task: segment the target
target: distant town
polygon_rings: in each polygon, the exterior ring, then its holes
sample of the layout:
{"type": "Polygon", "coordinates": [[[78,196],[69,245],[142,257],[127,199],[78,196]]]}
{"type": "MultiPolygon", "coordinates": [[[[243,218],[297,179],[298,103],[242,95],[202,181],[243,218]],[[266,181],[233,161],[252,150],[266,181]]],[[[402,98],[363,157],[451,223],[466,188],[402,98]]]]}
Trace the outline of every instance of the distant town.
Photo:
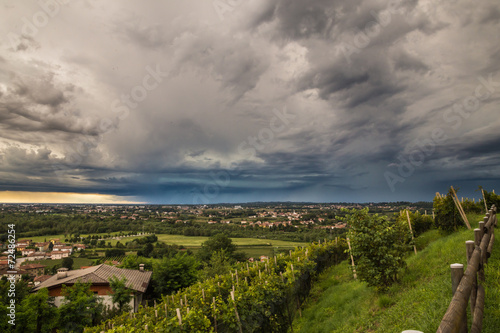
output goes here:
{"type": "MultiPolygon", "coordinates": [[[[19,278],[23,275],[36,285],[61,266],[62,260],[66,258],[89,258],[95,261],[83,261],[91,265],[99,259],[105,258],[110,249],[116,249],[118,254],[126,254],[137,253],[138,246],[133,241],[152,234],[175,234],[185,236],[210,236],[213,230],[228,230],[233,237],[239,237],[297,241],[308,241],[307,233],[315,233],[321,236],[340,234],[346,226],[345,222],[337,219],[343,209],[353,209],[369,208],[370,212],[390,215],[403,209],[420,210],[423,215],[432,210],[432,204],[424,202],[415,203],[398,202],[396,203],[340,203],[322,204],[312,203],[261,203],[202,205],[195,206],[185,205],[133,205],[5,204],[0,205],[0,216],[2,220],[0,235],[0,248],[4,252],[0,259],[0,271],[3,276],[7,274],[7,264],[6,223],[16,224],[17,239],[15,245],[19,269],[17,274],[19,278]],[[46,265],[49,261],[59,265],[46,265]],[[78,222],[75,230],[74,222],[78,222]]],[[[175,244],[182,250],[190,249],[195,250],[200,246],[186,246],[175,244]]],[[[120,264],[120,261],[112,260],[109,263],[120,264]]]]}

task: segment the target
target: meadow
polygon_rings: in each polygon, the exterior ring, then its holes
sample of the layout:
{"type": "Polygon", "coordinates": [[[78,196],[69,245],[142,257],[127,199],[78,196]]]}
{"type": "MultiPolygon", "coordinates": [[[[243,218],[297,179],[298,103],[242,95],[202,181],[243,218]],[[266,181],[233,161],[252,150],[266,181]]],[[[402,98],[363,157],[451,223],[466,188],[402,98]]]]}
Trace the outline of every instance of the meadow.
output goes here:
{"type": "MultiPolygon", "coordinates": [[[[270,256],[277,252],[284,251],[307,245],[305,242],[299,242],[276,240],[257,238],[232,238],[233,243],[237,246],[237,251],[244,251],[249,257],[258,257],[262,255],[270,256]]],[[[208,237],[200,236],[191,236],[162,234],[157,234],[158,240],[164,242],[169,245],[181,245],[195,252],[201,247],[202,243],[209,239],[208,237]]],[[[52,235],[29,237],[35,242],[39,242],[48,241],[52,239],[59,239],[62,243],[65,239],[65,235],[52,235]]],[[[111,243],[112,247],[116,246],[117,242],[124,244],[142,236],[132,236],[118,239],[105,239],[106,244],[111,243]]],[[[96,251],[105,251],[107,248],[97,248],[96,251]]],[[[102,236],[109,235],[107,233],[96,234],[102,236]]],[[[111,235],[117,235],[120,233],[116,232],[115,233],[111,233],[111,235]]],[[[87,235],[82,234],[81,237],[86,237],[87,235]]]]}
{"type": "MultiPolygon", "coordinates": [[[[293,332],[362,332],[397,333],[411,329],[426,332],[435,332],[451,300],[450,264],[457,263],[466,264],[465,249],[465,241],[474,239],[473,230],[463,229],[450,235],[442,235],[436,230],[431,230],[421,235],[417,241],[420,249],[417,255],[411,254],[407,259],[407,268],[401,273],[400,280],[383,293],[378,293],[364,283],[354,279],[348,261],[332,267],[322,274],[314,286],[301,317],[295,319],[293,332]]],[[[494,250],[486,269],[486,295],[483,333],[496,333],[500,324],[500,311],[497,306],[500,302],[500,245],[495,244],[494,250]]],[[[472,228],[476,228],[483,215],[468,215],[472,228]]]]}

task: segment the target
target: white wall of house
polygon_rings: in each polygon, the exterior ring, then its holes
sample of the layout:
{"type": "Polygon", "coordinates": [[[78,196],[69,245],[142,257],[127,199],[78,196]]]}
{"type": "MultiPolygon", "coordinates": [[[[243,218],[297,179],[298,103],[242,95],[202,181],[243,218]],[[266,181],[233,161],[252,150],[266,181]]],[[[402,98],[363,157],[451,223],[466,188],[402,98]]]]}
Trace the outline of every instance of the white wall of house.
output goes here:
{"type": "MultiPolygon", "coordinates": [[[[135,312],[137,312],[140,304],[142,301],[142,293],[136,293],[138,294],[134,294],[129,304],[131,308],[135,312]]],[[[99,295],[97,296],[101,299],[104,306],[109,307],[113,307],[112,296],[110,295],[99,295]]],[[[57,296],[55,297],[54,298],[54,304],[56,307],[60,307],[64,302],[64,296],[57,296]]]]}

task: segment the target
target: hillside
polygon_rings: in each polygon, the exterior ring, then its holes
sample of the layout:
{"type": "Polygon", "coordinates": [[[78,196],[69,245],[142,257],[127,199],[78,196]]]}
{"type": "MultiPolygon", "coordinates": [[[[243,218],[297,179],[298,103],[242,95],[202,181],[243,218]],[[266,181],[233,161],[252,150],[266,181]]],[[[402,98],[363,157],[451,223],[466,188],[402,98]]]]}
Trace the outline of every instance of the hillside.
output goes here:
{"type": "MultiPolygon", "coordinates": [[[[378,332],[397,333],[411,329],[427,332],[435,332],[451,300],[450,263],[466,263],[465,250],[465,240],[474,240],[473,231],[464,229],[447,236],[442,236],[435,230],[428,231],[416,240],[420,250],[417,256],[411,255],[407,260],[407,268],[401,274],[399,282],[394,285],[385,294],[378,294],[364,283],[354,280],[347,261],[326,270],[315,285],[302,313],[302,317],[296,318],[293,325],[293,332],[378,332]]],[[[486,269],[486,300],[483,333],[497,333],[500,322],[500,246],[496,244],[486,269]]],[[[474,229],[478,222],[483,217],[479,215],[468,215],[474,229]]]]}

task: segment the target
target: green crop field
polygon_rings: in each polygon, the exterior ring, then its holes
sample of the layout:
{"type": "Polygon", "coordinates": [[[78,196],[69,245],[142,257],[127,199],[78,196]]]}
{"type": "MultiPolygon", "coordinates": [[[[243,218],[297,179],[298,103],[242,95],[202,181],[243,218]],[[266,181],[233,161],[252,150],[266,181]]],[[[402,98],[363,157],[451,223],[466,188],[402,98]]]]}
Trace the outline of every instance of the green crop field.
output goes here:
{"type": "MultiPolygon", "coordinates": [[[[277,240],[262,239],[250,238],[232,238],[233,243],[238,246],[266,246],[281,247],[292,248],[296,246],[304,246],[308,243],[300,242],[292,242],[277,240]]],[[[171,235],[165,234],[158,234],[158,240],[170,244],[182,245],[186,247],[199,247],[204,242],[209,239],[208,237],[196,236],[171,235]]]]}
{"type": "MultiPolygon", "coordinates": [[[[258,257],[262,255],[272,256],[277,251],[293,249],[298,246],[305,246],[308,244],[304,242],[297,242],[255,238],[232,238],[233,243],[238,246],[238,251],[242,251],[251,257],[258,257]]],[[[170,245],[174,244],[183,246],[191,249],[196,252],[198,250],[202,243],[209,239],[208,237],[198,236],[170,235],[171,234],[157,234],[158,240],[166,243],[170,245]]],[[[35,242],[41,242],[52,239],[60,239],[60,241],[64,241],[65,237],[64,235],[48,235],[44,236],[29,237],[35,242]]],[[[130,237],[124,237],[120,239],[105,239],[106,244],[111,243],[112,246],[116,246],[118,241],[124,244],[142,236],[132,236],[130,237]]],[[[99,248],[95,250],[105,251],[107,248],[99,248]]],[[[100,236],[108,235],[107,233],[96,234],[100,236]]],[[[119,233],[116,232],[111,235],[116,235],[119,233]]],[[[88,236],[82,234],[83,237],[88,236]]]]}

